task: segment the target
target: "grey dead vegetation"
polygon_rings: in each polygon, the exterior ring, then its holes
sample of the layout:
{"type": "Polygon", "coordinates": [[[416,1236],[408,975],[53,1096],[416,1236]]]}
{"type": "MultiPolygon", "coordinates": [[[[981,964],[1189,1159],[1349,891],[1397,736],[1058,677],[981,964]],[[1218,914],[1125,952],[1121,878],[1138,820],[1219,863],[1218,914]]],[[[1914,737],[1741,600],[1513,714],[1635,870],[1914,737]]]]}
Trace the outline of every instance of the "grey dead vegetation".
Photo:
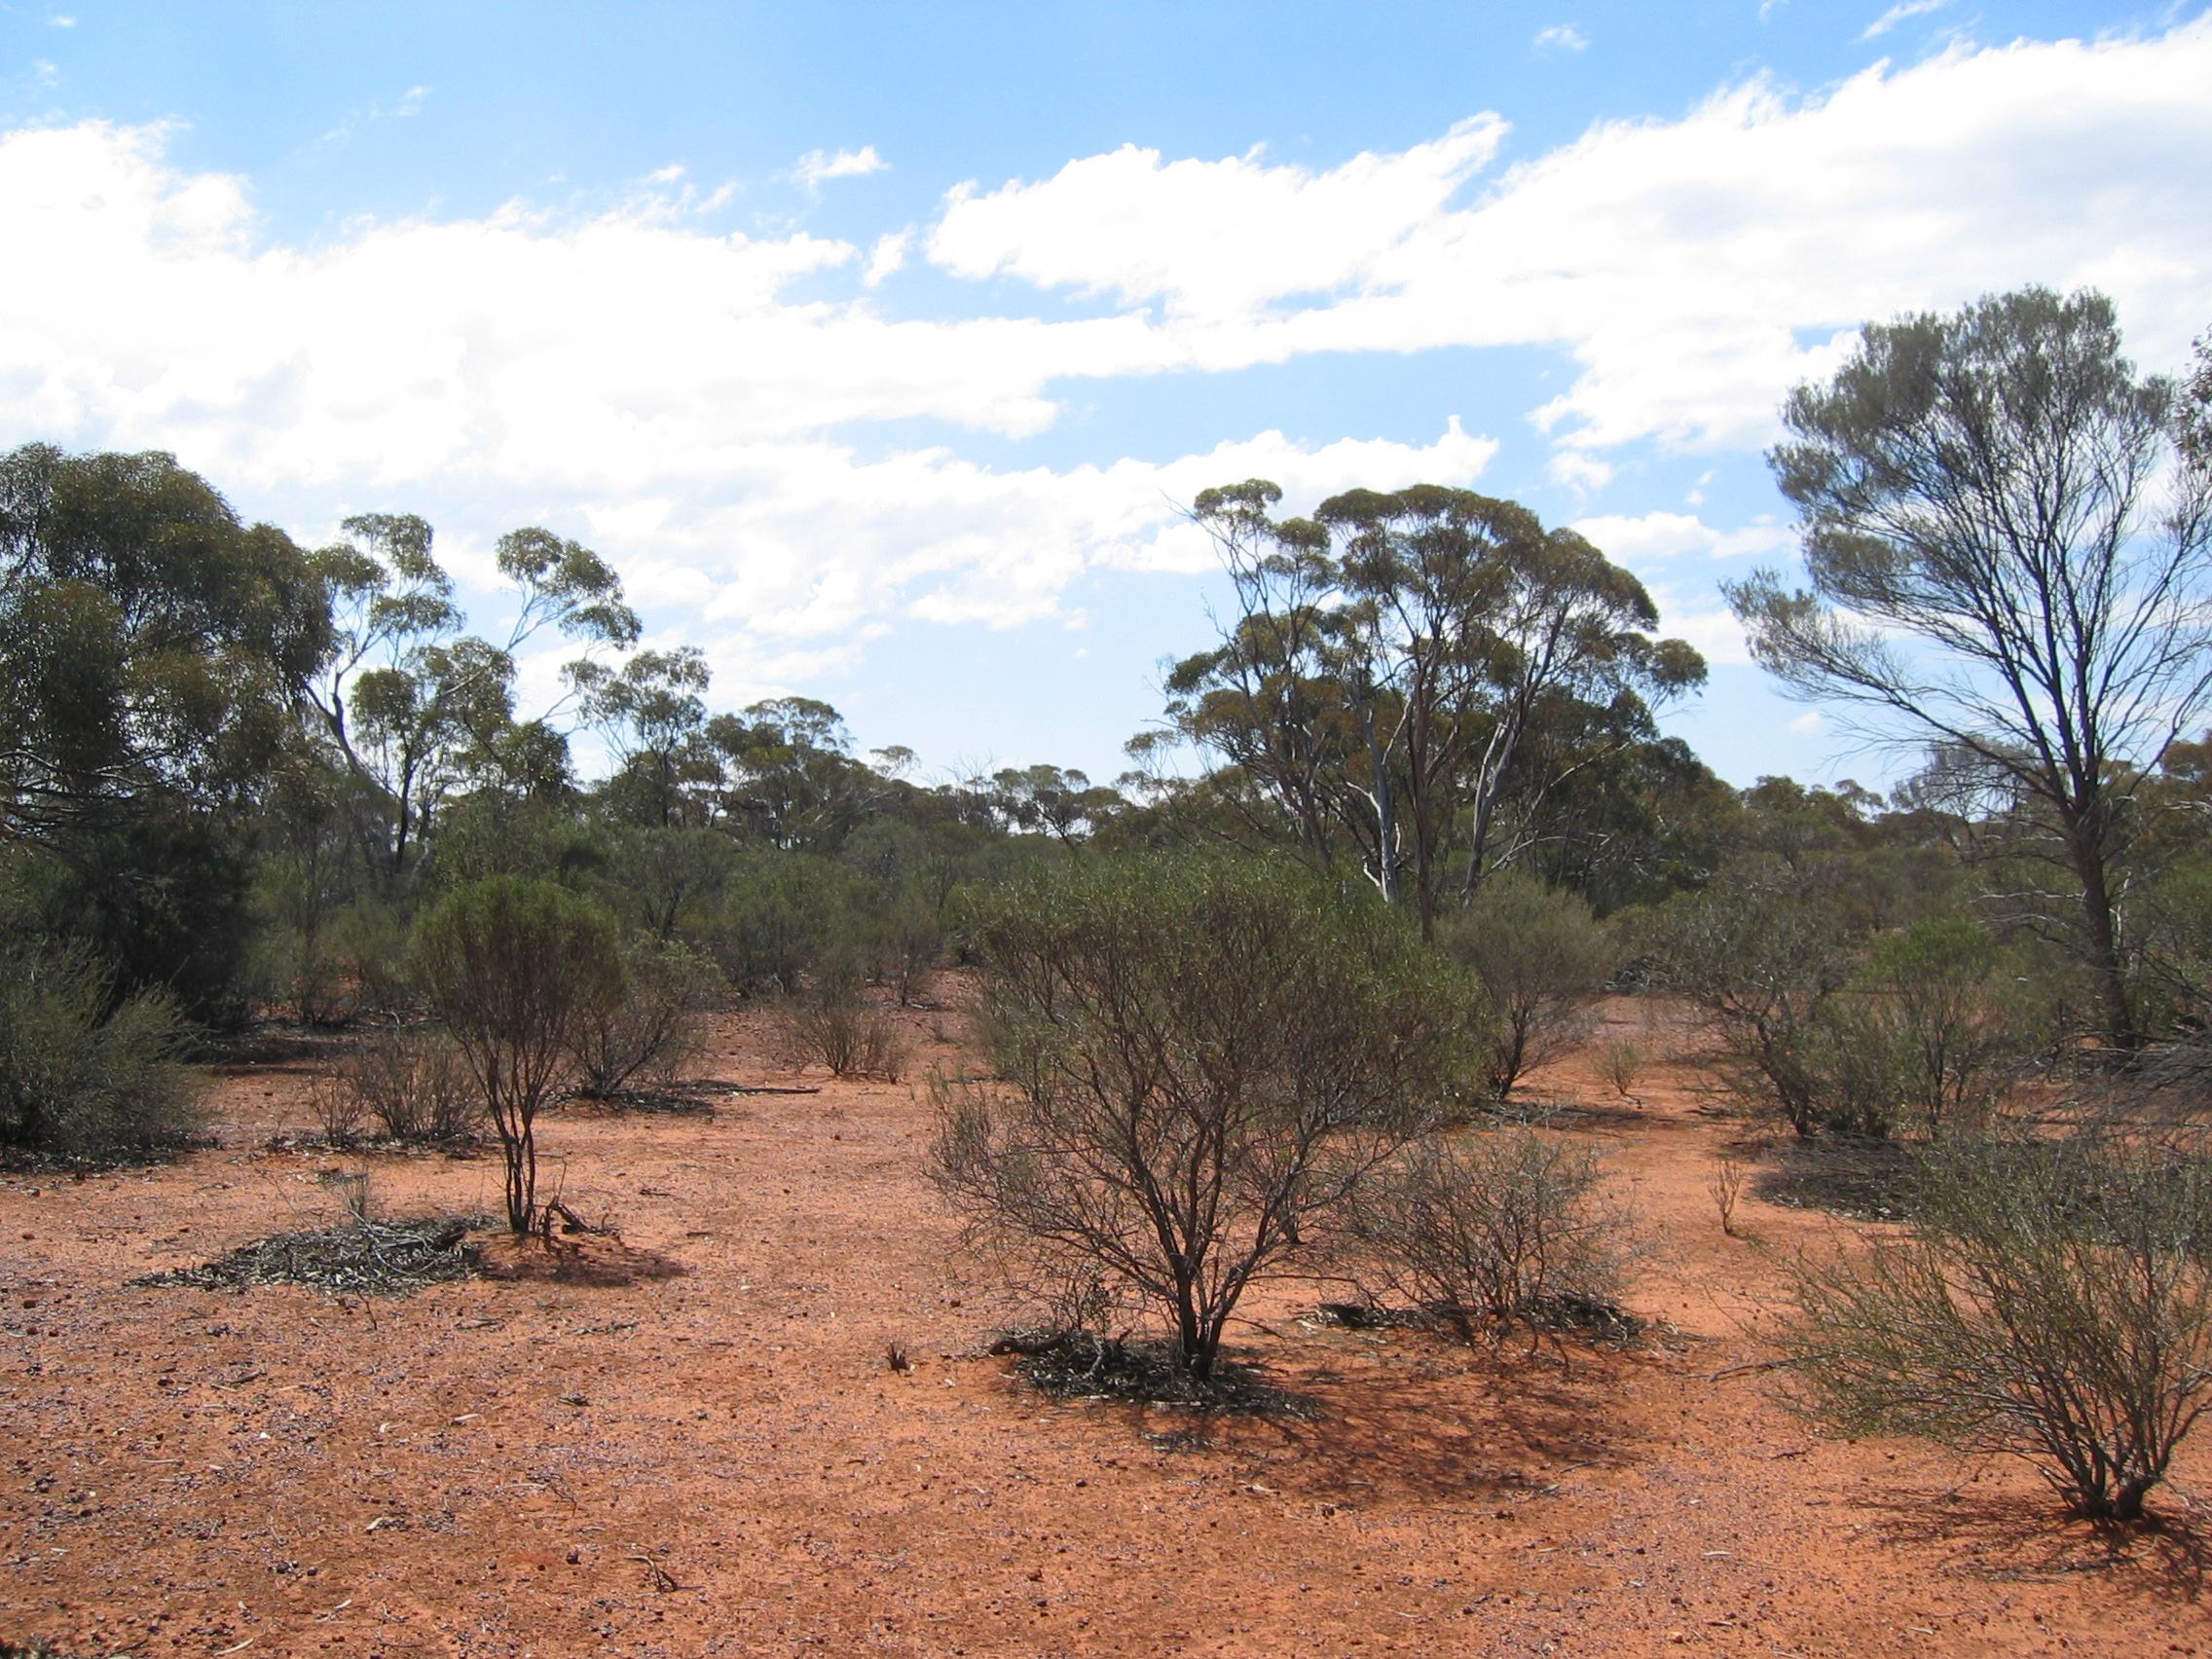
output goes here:
{"type": "Polygon", "coordinates": [[[150,1274],[129,1281],[135,1287],[244,1290],[276,1285],[302,1285],[331,1296],[398,1296],[475,1275],[482,1268],[480,1253],[468,1240],[469,1233],[491,1224],[491,1218],[471,1215],[388,1222],[354,1220],[323,1230],[281,1234],[249,1243],[200,1266],[150,1274]]]}

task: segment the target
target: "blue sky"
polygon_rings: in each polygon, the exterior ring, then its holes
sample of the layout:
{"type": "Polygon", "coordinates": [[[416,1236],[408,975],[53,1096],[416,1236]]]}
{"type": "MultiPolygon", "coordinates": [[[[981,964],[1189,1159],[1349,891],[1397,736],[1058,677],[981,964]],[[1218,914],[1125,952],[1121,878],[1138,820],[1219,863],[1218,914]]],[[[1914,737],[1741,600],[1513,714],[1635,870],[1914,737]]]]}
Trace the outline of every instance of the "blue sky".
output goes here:
{"type": "MultiPolygon", "coordinates": [[[[706,649],[721,707],[795,690],[835,702],[865,747],[905,743],[934,770],[1048,759],[1113,776],[1123,740],[1156,715],[1159,660],[1204,643],[1211,559],[1174,511],[1206,484],[1272,475],[1301,507],[1339,488],[1433,480],[1520,498],[1635,568],[1714,667],[1706,696],[1668,718],[1725,776],[1880,777],[1893,770],[1765,687],[1717,598],[1716,580],[1791,558],[1792,536],[1760,457],[1788,386],[1833,367],[1860,322],[2033,281],[2108,290],[2146,367],[2177,368],[2212,311],[2212,26],[2200,7],[1800,0],[1677,5],[1309,6],[128,5],[0,3],[0,214],[16,244],[0,286],[0,441],[172,450],[254,515],[319,541],[355,510],[423,512],[486,627],[498,624],[488,551],[500,531],[534,521],[591,543],[621,568],[654,643],[706,649]]],[[[526,665],[532,696],[552,695],[556,655],[526,665]]]]}

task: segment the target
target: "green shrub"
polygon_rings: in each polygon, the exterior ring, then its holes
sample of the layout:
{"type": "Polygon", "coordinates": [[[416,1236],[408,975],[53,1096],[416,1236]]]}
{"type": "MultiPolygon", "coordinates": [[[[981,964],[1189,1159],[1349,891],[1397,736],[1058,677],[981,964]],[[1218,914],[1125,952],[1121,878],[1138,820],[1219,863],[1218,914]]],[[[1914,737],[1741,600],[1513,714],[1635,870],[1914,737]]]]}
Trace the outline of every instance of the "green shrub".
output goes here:
{"type": "Polygon", "coordinates": [[[2027,1458],[2080,1515],[2132,1522],[2212,1395],[2212,1175],[2203,1162],[2138,1149],[1986,1141],[1950,1142],[1924,1157],[1912,1188],[1913,1234],[1800,1269],[1799,1319],[1788,1345],[1803,1409],[1845,1433],[1895,1432],[1923,1436],[1971,1454],[2027,1458]]]}
{"type": "Polygon", "coordinates": [[[102,1159],[171,1149],[187,1140],[200,1123],[191,1076],[180,1061],[190,1031],[165,994],[140,992],[110,1008],[113,977],[81,946],[18,946],[0,954],[0,1149],[62,1158],[102,1159]]]}
{"type": "Polygon", "coordinates": [[[1674,899],[1651,918],[1657,982],[1693,1003],[1719,1046],[1723,1086],[1753,1109],[1774,1112],[1802,1136],[1822,1128],[1826,1105],[1815,1056],[1823,1009],[1850,973],[1846,932],[1829,896],[1779,862],[1753,858],[1727,866],[1702,891],[1674,899]]]}
{"type": "Polygon", "coordinates": [[[1444,919],[1438,929],[1438,942],[1452,959],[1470,970],[1486,996],[1492,1019],[1486,1069],[1489,1088],[1502,1101],[1527,1072],[1575,1047],[1590,1031],[1589,999],[1602,988],[1614,959],[1610,941],[1581,898],[1518,871],[1503,871],[1487,879],[1464,910],[1444,919]]]}
{"type": "Polygon", "coordinates": [[[795,991],[830,935],[844,898],[845,874],[833,862],[810,854],[754,850],[739,860],[723,881],[719,908],[701,930],[700,943],[735,989],[746,995],[795,991]]]}
{"type": "Polygon", "coordinates": [[[1211,1378],[1226,1323],[1250,1282],[1317,1259],[1360,1187],[1387,1159],[1457,1111],[1470,987],[1381,903],[1347,897],[1296,869],[1261,862],[1151,859],[1066,863],[977,899],[974,936],[985,963],[987,1021],[1003,1085],[945,1087],[932,1163],[938,1187],[982,1237],[1003,1243],[1032,1282],[1098,1281],[1112,1298],[1163,1318],[1181,1376],[1211,1378]]]}
{"type": "Polygon", "coordinates": [[[1935,1140],[1948,1131],[1978,1129],[1990,1122],[2047,1035],[1995,940],[1973,922],[1953,918],[1924,921],[1879,940],[1854,984],[1859,996],[1836,1000],[1826,1012],[1833,1030],[1816,1066],[1834,1075],[1828,1117],[1832,1125],[1885,1134],[1901,1125],[1935,1140]]]}
{"type": "Polygon", "coordinates": [[[604,910],[546,881],[497,876],[455,890],[423,917],[416,931],[416,962],[430,1007],[451,1034],[468,1064],[502,1145],[508,1225],[517,1235],[529,1232],[535,1218],[535,1116],[547,1097],[571,1073],[579,1019],[613,995],[622,972],[612,920],[604,910]]]}
{"type": "Polygon", "coordinates": [[[612,1098],[638,1078],[665,1082],[696,1053],[703,1035],[704,1017],[722,982],[713,964],[681,942],[635,936],[620,950],[620,971],[604,999],[580,1009],[570,1039],[581,1093],[597,1098],[612,1098]]]}

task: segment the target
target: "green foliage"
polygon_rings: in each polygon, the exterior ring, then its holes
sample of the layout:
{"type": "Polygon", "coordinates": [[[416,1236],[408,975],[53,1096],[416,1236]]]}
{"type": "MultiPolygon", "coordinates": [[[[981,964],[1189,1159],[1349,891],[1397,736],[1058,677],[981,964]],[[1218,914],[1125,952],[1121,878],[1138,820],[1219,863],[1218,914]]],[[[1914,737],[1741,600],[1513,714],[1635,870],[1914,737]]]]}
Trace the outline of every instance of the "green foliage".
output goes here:
{"type": "Polygon", "coordinates": [[[1657,980],[1695,1005],[1721,1046],[1724,1082],[1739,1097],[1780,1115],[1800,1135],[1822,1126],[1825,1105],[1812,1056],[1820,1014],[1849,973],[1848,939],[1827,893],[1778,863],[1753,859],[1727,866],[1703,891],[1676,898],[1651,919],[1657,980]]]}
{"type": "Polygon", "coordinates": [[[948,1089],[932,1162],[940,1191],[987,1236],[1010,1244],[1031,1276],[1102,1279],[1118,1296],[1165,1317],[1184,1373],[1210,1376],[1226,1323],[1248,1283],[1309,1259],[1344,1218],[1348,1201],[1378,1165],[1457,1109],[1468,989],[1439,958],[1419,948],[1400,917],[1273,862],[1158,860],[1067,862],[978,899],[974,934],[985,965],[989,1025],[1004,1088],[948,1089]]]}
{"type": "Polygon", "coordinates": [[[162,454],[71,456],[34,443],[0,457],[0,706],[8,710],[8,741],[0,756],[0,828],[13,839],[64,847],[82,834],[106,832],[152,803],[203,808],[236,802],[251,791],[292,733],[291,705],[329,640],[328,609],[304,556],[278,530],[244,526],[213,488],[162,454]]]}
{"type": "Polygon", "coordinates": [[[1355,489],[1322,502],[1312,519],[1272,519],[1281,490],[1264,479],[1200,494],[1193,514],[1214,538],[1235,588],[1237,608],[1216,645],[1178,663],[1167,678],[1169,728],[1223,761],[1209,788],[1181,794],[1262,840],[1298,847],[1318,865],[1363,868],[1387,900],[1410,899],[1426,938],[1448,884],[1466,892],[1540,830],[1533,821],[1552,783],[1580,770],[1593,754],[1652,737],[1650,708],[1703,683],[1705,664],[1684,642],[1651,639],[1658,613],[1639,581],[1571,530],[1547,530],[1521,504],[1427,484],[1386,494],[1355,489]],[[1529,809],[1519,826],[1506,824],[1514,798],[1529,809]]]}
{"type": "Polygon", "coordinates": [[[734,987],[746,995],[794,991],[830,937],[845,897],[845,872],[833,862],[808,854],[749,851],[734,863],[723,883],[719,906],[701,930],[700,943],[734,987]]]}
{"type": "Polygon", "coordinates": [[[549,882],[498,876],[457,889],[423,916],[416,929],[415,957],[427,1001],[466,1058],[500,1140],[506,1162],[506,1208],[511,1230],[528,1233],[535,1216],[535,1117],[545,1099],[571,1072],[578,1020],[618,993],[621,970],[613,922],[605,911],[549,882]]]}
{"type": "Polygon", "coordinates": [[[731,874],[743,855],[727,833],[711,830],[645,828],[616,824],[605,831],[606,855],[595,889],[627,928],[664,940],[702,940],[712,926],[731,874]]]}
{"type": "Polygon", "coordinates": [[[1848,891],[1859,863],[1825,859],[1794,872],[1779,863],[1754,860],[1732,865],[1703,893],[1675,901],[1653,919],[1661,982],[1694,1002],[1722,1047],[1724,1080],[1741,1100],[1781,1116],[1799,1135],[1825,1130],[1878,1138],[1905,1131],[1932,1138],[1987,1124],[2052,1034],[2021,959],[1969,919],[1937,917],[1867,941],[1856,921],[1865,913],[1864,896],[1848,891]]]}
{"type": "Polygon", "coordinates": [[[114,1004],[111,977],[83,946],[31,945],[12,947],[0,959],[0,1151],[74,1159],[103,1159],[158,1152],[183,1143],[199,1124],[194,1088],[180,1058],[190,1033],[169,1001],[158,993],[138,993],[114,1004]]]}
{"type": "Polygon", "coordinates": [[[1862,329],[1857,350],[1826,385],[1798,387],[1783,411],[1791,438],[1769,455],[1778,485],[1799,509],[1810,590],[1788,590],[1772,571],[1725,587],[1757,660],[1796,695],[1836,704],[1884,740],[1943,751],[1961,790],[2013,856],[2040,866],[2021,898],[2045,929],[2068,935],[2098,979],[2104,1035],[2128,1047],[2144,1034],[2130,992],[2119,917],[2120,865],[2136,821],[2129,805],[2169,743],[2212,708],[2212,626],[2204,603],[2212,575],[2212,467],[2175,462],[2189,437],[2172,385],[2138,374],[2122,353],[2116,310],[2104,295],[2032,289],[1982,298],[1953,313],[1912,315],[1862,329]]]}
{"type": "Polygon", "coordinates": [[[2201,1161],[2115,1147],[1963,1141],[1925,1159],[1913,1189],[1914,1235],[1801,1269],[1799,1322],[1788,1347],[1805,1410],[1845,1433],[1898,1432],[1923,1436],[1977,1456],[2007,1454],[2029,1459],[2079,1514],[2133,1522],[2212,1394],[2212,1175],[2201,1161]]]}
{"type": "Polygon", "coordinates": [[[203,1024],[229,1025],[242,1017],[252,921],[251,868],[241,837],[224,823],[169,801],[74,830],[59,853],[34,853],[20,860],[20,892],[27,896],[43,938],[80,942],[108,975],[115,999],[145,991],[166,995],[185,1016],[203,1024]]]}
{"type": "Polygon", "coordinates": [[[1612,943],[1582,899],[1510,870],[1487,879],[1463,910],[1447,917],[1438,932],[1439,943],[1447,955],[1469,971],[1484,994],[1492,1025],[1487,1043],[1486,1082],[1496,1099],[1505,1100],[1524,1074],[1573,1047],[1588,1032],[1588,1001],[1602,987],[1614,962],[1612,943]]]}

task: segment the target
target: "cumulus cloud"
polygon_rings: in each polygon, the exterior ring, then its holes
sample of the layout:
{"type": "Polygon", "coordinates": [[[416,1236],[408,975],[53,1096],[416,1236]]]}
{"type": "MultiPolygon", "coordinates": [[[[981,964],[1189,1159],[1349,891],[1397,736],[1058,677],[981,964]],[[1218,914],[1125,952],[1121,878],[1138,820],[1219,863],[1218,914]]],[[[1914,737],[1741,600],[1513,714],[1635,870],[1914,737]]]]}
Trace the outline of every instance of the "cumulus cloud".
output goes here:
{"type": "Polygon", "coordinates": [[[1724,530],[1710,525],[1697,515],[1660,510],[1638,515],[1605,514],[1579,518],[1571,527],[1613,559],[1637,569],[1690,553],[1715,558],[1775,557],[1793,550],[1796,536],[1790,528],[1762,515],[1736,529],[1724,530]]]}
{"type": "Polygon", "coordinates": [[[881,236],[876,240],[870,252],[863,280],[866,286],[873,288],[903,268],[910,240],[910,233],[902,231],[881,236]]]}
{"type": "Polygon", "coordinates": [[[886,170],[888,166],[871,144],[857,150],[841,150],[830,152],[819,149],[807,152],[795,165],[790,176],[809,189],[817,189],[824,181],[870,175],[886,170]]]}
{"type": "MultiPolygon", "coordinates": [[[[1134,147],[1072,161],[1045,178],[950,191],[935,223],[860,240],[714,233],[680,170],[593,214],[513,203],[479,217],[373,222],[307,246],[273,238],[255,216],[249,180],[172,166],[164,129],[91,122],[0,133],[0,215],[39,258],[18,262],[0,292],[0,426],[78,445],[166,448],[261,507],[302,519],[382,506],[429,512],[461,571],[481,571],[494,535],[520,521],[586,525],[645,606],[696,620],[728,669],[854,649],[867,629],[910,617],[999,626],[1073,618],[1091,571],[1202,570],[1211,552],[1170,505],[1207,485],[1257,473],[1312,496],[1352,483],[1471,482],[1495,445],[1454,424],[1425,444],[1251,435],[1187,456],[1051,468],[984,465],[957,452],[962,427],[1019,439],[1051,426],[1069,384],[1284,362],[1310,353],[1516,345],[1564,350],[1574,378],[1534,415],[1553,441],[1555,477],[1602,488],[1622,445],[1728,448],[1766,440],[1781,391],[1839,360],[1859,320],[2037,279],[2111,290],[2146,363],[2178,362],[2201,319],[2212,237],[2212,21],[2153,38],[1951,50],[1903,71],[1885,64],[1812,97],[1756,79],[1728,88],[1677,120],[1603,123],[1567,145],[1506,165],[1505,122],[1477,114],[1422,144],[1314,167],[1246,155],[1184,160],[1134,147]],[[956,280],[927,318],[887,311],[882,281],[916,255],[956,280]],[[938,446],[885,452],[870,424],[924,420],[954,434],[938,446]],[[998,279],[960,314],[958,280],[998,279]]],[[[1717,528],[1680,512],[1585,519],[1592,539],[1629,561],[1786,552],[1788,531],[1768,523],[1717,528]]],[[[1671,623],[1726,661],[1742,655],[1732,618],[1687,587],[1666,600],[1671,623]]],[[[812,156],[822,179],[880,168],[873,149],[812,156]]]]}
{"type": "MultiPolygon", "coordinates": [[[[972,183],[954,188],[927,245],[932,262],[970,279],[1010,274],[1039,285],[1110,295],[1129,306],[1161,300],[1171,316],[1247,322],[1255,313],[1293,296],[1328,296],[1364,285],[1391,255],[1446,212],[1448,203],[1495,154],[1507,129],[1500,117],[1482,115],[1460,122],[1439,139],[1393,154],[1364,153],[1326,172],[1266,162],[1262,151],[1215,161],[1164,160],[1160,151],[1132,146],[1070,163],[1051,179],[981,192],[972,183]]],[[[1253,350],[1251,343],[1234,343],[1232,351],[1253,350]]]]}
{"type": "Polygon", "coordinates": [[[1532,46],[1539,53],[1558,51],[1580,53],[1586,50],[1590,44],[1588,38],[1580,28],[1572,24],[1559,24],[1545,27],[1534,36],[1532,46]]]}
{"type": "Polygon", "coordinates": [[[1602,122],[1575,141],[1489,176],[1506,136],[1502,120],[1479,115],[1432,142],[1317,171],[1261,157],[1172,161],[1133,147],[1070,163],[1047,180],[954,191],[927,247],[933,261],[961,276],[1004,275],[1148,309],[1144,338],[1194,367],[1224,368],[1327,350],[1411,351],[1445,346],[1538,345],[1567,350],[1582,374],[1536,415],[1565,448],[1588,451],[1650,438],[1684,447],[1747,446],[1770,437],[1779,392],[1836,364],[1863,318],[1950,304],[2026,280],[2105,286],[2120,302],[2137,349],[2153,361],[2179,356],[2199,317],[2212,234],[2212,182],[2194,159],[2212,151],[2212,19],[2157,36],[1954,49],[1902,71],[1882,63],[1819,95],[1796,95],[1762,76],[1726,88],[1679,120],[1602,122]]]}

